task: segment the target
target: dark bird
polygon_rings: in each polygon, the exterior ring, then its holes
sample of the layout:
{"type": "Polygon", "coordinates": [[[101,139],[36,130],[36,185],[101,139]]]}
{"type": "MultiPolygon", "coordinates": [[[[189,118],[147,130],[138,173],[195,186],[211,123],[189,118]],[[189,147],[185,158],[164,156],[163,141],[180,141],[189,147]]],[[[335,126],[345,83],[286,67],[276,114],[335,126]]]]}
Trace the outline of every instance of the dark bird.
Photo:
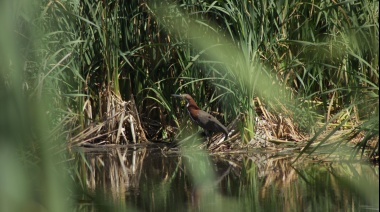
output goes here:
{"type": "Polygon", "coordinates": [[[172,96],[184,99],[187,103],[187,110],[192,120],[193,121],[205,130],[208,131],[216,132],[220,132],[224,133],[225,137],[224,139],[228,139],[228,131],[226,127],[222,124],[214,117],[208,113],[204,111],[201,110],[197,105],[192,97],[188,94],[176,95],[178,94],[172,94],[172,96]]]}

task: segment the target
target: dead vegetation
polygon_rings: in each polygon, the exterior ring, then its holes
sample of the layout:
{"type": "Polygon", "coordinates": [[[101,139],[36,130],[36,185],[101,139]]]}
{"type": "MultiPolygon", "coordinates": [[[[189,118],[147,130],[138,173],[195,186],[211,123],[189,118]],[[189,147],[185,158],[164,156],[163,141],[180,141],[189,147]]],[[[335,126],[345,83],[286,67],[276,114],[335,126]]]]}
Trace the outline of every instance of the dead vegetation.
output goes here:
{"type": "Polygon", "coordinates": [[[70,139],[71,146],[80,146],[85,145],[89,146],[93,145],[114,144],[127,144],[131,143],[135,144],[148,142],[143,128],[140,119],[133,95],[131,97],[129,101],[124,101],[119,97],[113,93],[110,93],[107,98],[105,107],[107,112],[103,114],[103,121],[97,122],[98,123],[92,122],[92,109],[90,100],[86,101],[83,111],[89,123],[84,129],[70,139]]]}
{"type": "MultiPolygon", "coordinates": [[[[292,150],[297,149],[303,151],[305,147],[310,148],[312,153],[318,146],[322,149],[326,147],[331,149],[336,148],[349,140],[354,145],[358,145],[365,135],[363,132],[359,133],[352,127],[349,129],[344,128],[337,130],[336,125],[340,122],[336,121],[324,127],[321,123],[320,132],[311,136],[302,131],[294,119],[294,113],[286,109],[285,105],[279,104],[282,114],[270,110],[258,97],[253,100],[256,112],[254,138],[248,141],[241,137],[247,132],[243,129],[238,124],[248,120],[247,115],[242,113],[229,123],[227,127],[229,132],[229,138],[225,140],[223,134],[216,134],[209,138],[198,147],[201,148],[206,148],[212,153],[237,151],[250,148],[265,148],[269,150],[292,150]]],[[[145,130],[144,126],[150,126],[157,123],[151,123],[146,118],[143,124],[132,94],[129,101],[124,101],[112,92],[105,101],[104,107],[107,112],[103,114],[103,121],[95,123],[93,120],[91,108],[91,103],[88,99],[83,110],[88,126],[75,135],[70,140],[71,146],[78,146],[95,147],[101,145],[131,145],[152,143],[148,139],[151,133],[151,128],[145,130]]],[[[377,143],[376,137],[367,143],[369,149],[373,152],[377,143]]],[[[181,146],[181,142],[171,140],[169,148],[181,146]]],[[[155,140],[156,143],[169,143],[155,140]]],[[[153,132],[156,137],[160,132],[153,132]]],[[[163,128],[154,127],[158,130],[163,128]]],[[[345,127],[349,125],[343,123],[345,127]]]]}
{"type": "MultiPolygon", "coordinates": [[[[107,112],[103,114],[103,121],[97,122],[93,121],[91,104],[90,100],[86,100],[83,112],[85,114],[87,126],[77,134],[73,136],[70,140],[71,145],[76,146],[91,146],[113,144],[130,144],[145,143],[149,142],[146,135],[147,130],[142,126],[150,126],[150,123],[142,123],[133,97],[132,95],[129,101],[124,101],[111,92],[104,106],[107,112]]],[[[256,119],[256,127],[255,138],[247,143],[242,142],[241,133],[243,129],[239,129],[239,123],[246,121],[246,114],[241,114],[232,121],[227,126],[229,132],[229,138],[225,140],[223,134],[217,134],[213,136],[205,143],[201,146],[207,146],[208,149],[213,152],[244,148],[248,146],[253,147],[261,147],[274,146],[274,143],[285,143],[291,141],[296,142],[305,141],[306,136],[298,131],[291,118],[273,114],[265,108],[258,98],[254,99],[258,116],[256,119]]],[[[159,134],[157,131],[155,135],[159,134]]]]}

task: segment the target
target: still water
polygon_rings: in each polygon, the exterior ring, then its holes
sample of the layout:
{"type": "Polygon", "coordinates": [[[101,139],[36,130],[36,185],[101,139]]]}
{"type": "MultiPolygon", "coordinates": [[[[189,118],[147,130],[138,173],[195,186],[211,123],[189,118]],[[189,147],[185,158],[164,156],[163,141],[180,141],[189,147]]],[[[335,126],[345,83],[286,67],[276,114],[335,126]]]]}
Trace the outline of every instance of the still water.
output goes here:
{"type": "Polygon", "coordinates": [[[295,152],[267,152],[263,150],[213,154],[198,148],[183,148],[179,150],[168,150],[156,145],[153,146],[137,146],[125,148],[77,148],[78,173],[84,196],[79,197],[78,211],[108,211],[117,210],[140,211],[266,211],[371,211],[379,209],[379,167],[361,162],[344,161],[338,162],[325,161],[319,162],[303,158],[292,164],[296,156],[295,152]]]}

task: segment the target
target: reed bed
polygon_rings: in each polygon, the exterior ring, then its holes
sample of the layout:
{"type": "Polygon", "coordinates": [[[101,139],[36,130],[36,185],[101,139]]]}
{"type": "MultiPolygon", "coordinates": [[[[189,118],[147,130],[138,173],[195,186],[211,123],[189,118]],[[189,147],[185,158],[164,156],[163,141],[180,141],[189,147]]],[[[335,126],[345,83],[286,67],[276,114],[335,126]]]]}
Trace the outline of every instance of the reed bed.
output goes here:
{"type": "MultiPolygon", "coordinates": [[[[58,50],[55,55],[75,54],[75,59],[62,68],[73,70],[66,73],[66,78],[74,80],[58,89],[66,94],[73,116],[71,126],[82,126],[71,132],[74,142],[91,125],[112,118],[112,108],[107,106],[114,96],[128,102],[132,93],[135,97],[138,117],[148,140],[162,141],[180,138],[177,133],[194,130],[186,116],[183,108],[179,108],[170,98],[171,93],[190,93],[204,110],[217,113],[226,125],[243,113],[244,117],[234,131],[239,131],[239,139],[246,145],[264,131],[266,140],[314,142],[313,138],[344,129],[351,129],[353,134],[363,139],[357,143],[357,149],[361,149],[369,142],[377,139],[378,130],[367,130],[361,126],[372,126],[378,122],[377,82],[378,78],[378,23],[376,18],[378,14],[378,5],[371,1],[331,3],[323,2],[306,4],[298,1],[290,1],[286,4],[273,1],[257,2],[229,0],[225,2],[203,1],[183,1],[176,4],[169,1],[135,1],[128,5],[122,1],[96,2],[84,1],[77,4],[50,4],[45,7],[45,15],[65,14],[64,19],[58,20],[54,29],[66,32],[58,34],[68,41],[67,48],[58,50]],[[257,125],[257,118],[266,124],[257,125]]],[[[117,143],[117,136],[111,136],[105,143],[117,143]]],[[[376,154],[373,148],[371,155],[376,154]]]]}
{"type": "Polygon", "coordinates": [[[198,129],[187,117],[185,107],[169,97],[174,93],[190,93],[203,110],[212,113],[233,132],[230,141],[220,142],[217,134],[210,142],[209,154],[254,147],[277,149],[297,143],[299,150],[299,159],[322,152],[326,155],[349,153],[348,159],[364,158],[378,163],[379,120],[378,81],[379,77],[378,52],[379,43],[378,2],[369,0],[353,1],[252,1],[242,0],[208,1],[185,0],[177,1],[158,1],[138,0],[129,2],[118,0],[88,1],[38,1],[17,0],[0,2],[0,62],[0,96],[2,100],[0,107],[0,178],[5,179],[0,195],[11,199],[13,204],[0,204],[5,211],[22,211],[30,205],[51,211],[69,211],[73,200],[66,197],[72,195],[67,187],[77,175],[64,168],[56,170],[56,166],[73,160],[67,148],[82,145],[111,145],[157,142],[176,147],[183,140],[193,140],[198,129]]]}
{"type": "Polygon", "coordinates": [[[202,109],[215,114],[227,126],[243,113],[243,118],[229,130],[239,132],[236,138],[244,146],[257,140],[309,142],[309,146],[320,136],[323,144],[332,135],[342,129],[352,129],[351,138],[356,140],[356,147],[352,154],[364,153],[365,147],[371,146],[370,158],[377,154],[376,148],[378,137],[378,18],[378,4],[372,1],[320,2],[303,3],[296,0],[284,2],[268,1],[260,2],[228,0],[224,2],[212,1],[134,1],[127,3],[117,0],[106,1],[56,2],[34,3],[43,11],[33,19],[21,19],[19,26],[20,40],[25,43],[25,77],[21,82],[28,95],[33,98],[49,95],[52,100],[48,102],[54,108],[50,114],[56,130],[73,145],[88,143],[110,144],[127,143],[139,141],[174,142],[186,138],[189,132],[198,131],[186,116],[185,109],[170,98],[173,93],[190,93],[202,109]],[[28,21],[42,30],[35,32],[23,28],[28,21]],[[135,101],[132,107],[124,111],[121,103],[135,101]],[[26,39],[30,33],[32,39],[26,39]]]}

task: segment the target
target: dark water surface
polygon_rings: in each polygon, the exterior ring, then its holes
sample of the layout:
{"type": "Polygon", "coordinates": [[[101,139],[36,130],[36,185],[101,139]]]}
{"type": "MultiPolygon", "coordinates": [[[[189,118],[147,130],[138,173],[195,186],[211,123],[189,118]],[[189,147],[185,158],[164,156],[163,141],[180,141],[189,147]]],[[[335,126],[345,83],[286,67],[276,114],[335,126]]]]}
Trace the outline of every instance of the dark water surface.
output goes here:
{"type": "Polygon", "coordinates": [[[214,154],[195,148],[186,148],[176,151],[170,151],[154,145],[153,147],[105,148],[78,148],[78,174],[82,180],[81,184],[86,194],[79,198],[78,211],[109,211],[121,209],[131,211],[257,211],[364,211],[378,210],[379,204],[379,168],[371,165],[357,162],[317,162],[310,160],[302,159],[292,164],[296,154],[291,152],[270,152],[260,151],[214,154]]]}

